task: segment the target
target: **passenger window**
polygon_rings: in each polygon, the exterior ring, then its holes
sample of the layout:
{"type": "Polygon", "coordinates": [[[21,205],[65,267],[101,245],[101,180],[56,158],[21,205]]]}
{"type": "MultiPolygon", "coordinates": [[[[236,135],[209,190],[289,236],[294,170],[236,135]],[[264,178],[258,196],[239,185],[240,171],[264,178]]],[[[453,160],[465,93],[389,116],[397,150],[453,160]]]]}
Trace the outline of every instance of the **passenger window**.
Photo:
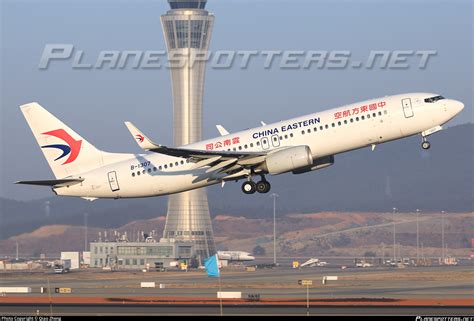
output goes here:
{"type": "Polygon", "coordinates": [[[338,125],[339,126],[341,126],[341,122],[339,120],[338,125]]]}
{"type": "Polygon", "coordinates": [[[354,122],[353,118],[351,118],[350,121],[352,124],[354,122]]]}
{"type": "Polygon", "coordinates": [[[361,120],[365,120],[365,116],[361,116],[361,120]]]}
{"type": "Polygon", "coordinates": [[[335,127],[335,123],[332,123],[332,127],[335,127]]]}
{"type": "Polygon", "coordinates": [[[135,177],[135,173],[132,173],[132,177],[135,177]]]}
{"type": "Polygon", "coordinates": [[[326,123],[325,128],[328,129],[329,127],[328,123],[327,125],[326,123]]]}
{"type": "Polygon", "coordinates": [[[140,176],[140,172],[138,170],[137,175],[138,176],[140,176]]]}
{"type": "Polygon", "coordinates": [[[359,117],[356,117],[356,121],[359,121],[359,117]]]}
{"type": "Polygon", "coordinates": [[[320,126],[320,130],[323,130],[323,126],[320,126]]]}
{"type": "Polygon", "coordinates": [[[304,129],[302,132],[301,130],[301,134],[304,135],[305,133],[304,129]]]}

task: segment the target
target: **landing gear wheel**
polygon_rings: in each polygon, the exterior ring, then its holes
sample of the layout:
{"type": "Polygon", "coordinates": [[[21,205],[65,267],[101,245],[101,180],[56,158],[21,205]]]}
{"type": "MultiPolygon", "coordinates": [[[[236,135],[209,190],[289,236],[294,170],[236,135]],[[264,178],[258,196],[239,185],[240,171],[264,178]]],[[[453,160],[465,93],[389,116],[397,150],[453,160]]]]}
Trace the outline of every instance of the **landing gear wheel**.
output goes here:
{"type": "Polygon", "coordinates": [[[269,182],[265,180],[261,180],[263,181],[259,181],[256,185],[257,192],[262,193],[268,193],[270,191],[271,187],[271,186],[269,182]]]}
{"type": "Polygon", "coordinates": [[[247,181],[242,184],[242,189],[243,193],[247,194],[251,194],[255,193],[257,189],[256,184],[255,182],[251,181],[247,181]]]}
{"type": "Polygon", "coordinates": [[[427,141],[423,141],[421,145],[424,150],[428,150],[430,147],[431,146],[429,142],[427,141]]]}

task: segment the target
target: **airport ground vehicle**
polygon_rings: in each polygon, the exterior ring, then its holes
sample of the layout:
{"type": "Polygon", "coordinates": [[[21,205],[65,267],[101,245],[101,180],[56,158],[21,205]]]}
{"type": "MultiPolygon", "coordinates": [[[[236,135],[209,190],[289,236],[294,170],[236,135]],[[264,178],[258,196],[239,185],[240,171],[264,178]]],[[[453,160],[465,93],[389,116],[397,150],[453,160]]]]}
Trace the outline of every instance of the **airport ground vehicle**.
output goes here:
{"type": "Polygon", "coordinates": [[[69,259],[62,259],[64,260],[59,260],[55,261],[54,266],[54,272],[59,274],[62,273],[67,273],[70,271],[71,265],[71,260],[69,259]]]}

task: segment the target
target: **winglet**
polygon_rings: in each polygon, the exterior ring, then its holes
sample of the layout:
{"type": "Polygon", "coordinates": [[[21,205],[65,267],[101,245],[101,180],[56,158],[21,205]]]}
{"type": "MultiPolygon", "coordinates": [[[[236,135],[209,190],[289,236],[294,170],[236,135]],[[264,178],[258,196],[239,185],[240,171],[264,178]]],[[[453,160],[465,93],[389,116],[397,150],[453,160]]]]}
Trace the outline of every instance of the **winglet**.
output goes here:
{"type": "Polygon", "coordinates": [[[137,143],[142,149],[147,150],[156,149],[161,147],[161,145],[153,143],[148,137],[147,137],[137,128],[130,122],[126,120],[125,124],[133,137],[137,143]]]}
{"type": "Polygon", "coordinates": [[[221,125],[216,125],[216,127],[219,132],[221,136],[229,135],[229,132],[221,125]]]}

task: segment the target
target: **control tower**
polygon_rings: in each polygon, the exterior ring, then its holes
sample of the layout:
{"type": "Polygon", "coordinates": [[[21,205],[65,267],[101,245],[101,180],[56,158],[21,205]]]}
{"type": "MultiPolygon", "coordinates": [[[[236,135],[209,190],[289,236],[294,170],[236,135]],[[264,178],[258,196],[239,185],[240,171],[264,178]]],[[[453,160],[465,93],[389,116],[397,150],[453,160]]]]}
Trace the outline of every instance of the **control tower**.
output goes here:
{"type": "MultiPolygon", "coordinates": [[[[203,112],[202,108],[204,91],[204,81],[206,62],[201,59],[191,59],[195,57],[205,57],[209,47],[214,20],[214,15],[205,10],[206,0],[167,0],[171,8],[166,14],[161,16],[161,21],[169,58],[175,60],[179,57],[181,64],[170,68],[172,82],[173,104],[173,123],[174,145],[179,146],[192,143],[202,139],[202,124],[203,112]]],[[[195,251],[202,261],[216,252],[206,190],[200,189],[169,196],[167,217],[163,237],[183,241],[192,241],[195,245],[195,251]]]]}

